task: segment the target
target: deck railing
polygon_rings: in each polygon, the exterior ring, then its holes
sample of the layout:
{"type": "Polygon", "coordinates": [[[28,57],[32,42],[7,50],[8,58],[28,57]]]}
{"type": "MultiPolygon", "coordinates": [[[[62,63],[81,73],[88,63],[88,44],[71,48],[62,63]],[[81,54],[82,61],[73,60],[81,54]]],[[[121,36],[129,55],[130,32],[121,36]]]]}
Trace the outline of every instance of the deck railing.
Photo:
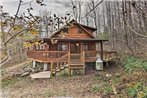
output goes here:
{"type": "MultiPolygon", "coordinates": [[[[62,59],[62,61],[64,60],[65,62],[69,60],[67,59],[70,58],[70,61],[73,62],[83,62],[83,57],[85,60],[85,62],[97,61],[96,60],[99,56],[100,58],[101,51],[84,51],[81,53],[77,54],[73,54],[67,51],[27,51],[27,54],[28,58],[34,59],[39,61],[42,62],[60,62],[62,59]],[[84,57],[83,55],[84,52],[84,57]]],[[[103,54],[103,60],[110,60],[115,57],[116,57],[116,51],[105,51],[104,49],[103,54]]]]}
{"type": "Polygon", "coordinates": [[[54,61],[58,59],[59,58],[60,58],[68,53],[67,51],[27,51],[27,54],[28,58],[39,60],[43,62],[46,61],[54,61]]]}
{"type": "MultiPolygon", "coordinates": [[[[85,57],[86,61],[94,61],[99,57],[100,59],[101,51],[85,51],[85,57]]],[[[108,60],[112,59],[112,58],[116,57],[116,51],[111,51],[113,50],[109,51],[105,50],[103,52],[103,60],[107,61],[108,60]]]]}

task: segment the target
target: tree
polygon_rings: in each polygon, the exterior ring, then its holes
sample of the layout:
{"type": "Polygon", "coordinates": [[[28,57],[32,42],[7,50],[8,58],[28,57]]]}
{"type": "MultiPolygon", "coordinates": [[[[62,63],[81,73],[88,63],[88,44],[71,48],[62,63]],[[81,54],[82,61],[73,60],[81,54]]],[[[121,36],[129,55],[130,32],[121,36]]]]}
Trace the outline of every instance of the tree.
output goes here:
{"type": "MultiPolygon", "coordinates": [[[[23,3],[23,1],[21,0],[19,0],[19,2],[16,13],[14,16],[13,18],[13,16],[9,16],[8,13],[3,12],[2,8],[1,11],[1,39],[2,37],[1,45],[3,53],[2,54],[6,57],[1,57],[3,58],[1,62],[1,65],[4,64],[11,58],[10,55],[13,50],[11,50],[10,46],[14,44],[16,40],[14,39],[21,39],[23,34],[25,33],[29,33],[33,35],[34,36],[38,36],[37,31],[37,27],[36,29],[38,22],[39,24],[39,18],[31,14],[31,12],[33,9],[31,5],[32,2],[33,4],[33,0],[29,1],[31,2],[23,3]],[[29,15],[27,16],[26,17],[25,13],[22,15],[18,15],[21,7],[21,5],[25,5],[26,4],[30,4],[30,7],[25,10],[27,10],[29,15]]],[[[36,2],[42,6],[43,5],[43,1],[41,0],[36,0],[36,2]]]]}

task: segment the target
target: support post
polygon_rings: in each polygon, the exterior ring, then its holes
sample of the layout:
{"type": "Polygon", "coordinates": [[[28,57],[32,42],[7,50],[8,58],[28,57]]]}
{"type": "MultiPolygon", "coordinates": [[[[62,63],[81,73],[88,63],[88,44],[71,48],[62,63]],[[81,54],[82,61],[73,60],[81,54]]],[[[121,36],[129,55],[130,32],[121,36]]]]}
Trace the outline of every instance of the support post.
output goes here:
{"type": "Polygon", "coordinates": [[[68,74],[71,75],[70,62],[70,50],[68,53],[68,74]]]}
{"type": "Polygon", "coordinates": [[[48,64],[46,63],[44,63],[44,70],[43,68],[44,71],[48,70],[48,64]]]}
{"type": "Polygon", "coordinates": [[[85,64],[85,53],[84,50],[82,55],[83,57],[83,75],[85,75],[85,67],[86,69],[85,64]]]}
{"type": "Polygon", "coordinates": [[[69,41],[68,46],[68,74],[71,75],[70,64],[70,55],[71,47],[71,43],[69,41]]]}
{"type": "Polygon", "coordinates": [[[71,46],[69,41],[68,46],[68,50],[70,53],[70,48],[71,46]]]}
{"type": "Polygon", "coordinates": [[[51,62],[51,67],[50,71],[51,71],[50,77],[52,77],[53,69],[53,62],[51,62]]]}
{"type": "Polygon", "coordinates": [[[36,68],[36,61],[33,60],[32,64],[33,62],[33,68],[36,68]]]}
{"type": "Polygon", "coordinates": [[[100,56],[101,60],[103,61],[103,42],[101,40],[100,45],[100,51],[101,49],[100,56]]]}

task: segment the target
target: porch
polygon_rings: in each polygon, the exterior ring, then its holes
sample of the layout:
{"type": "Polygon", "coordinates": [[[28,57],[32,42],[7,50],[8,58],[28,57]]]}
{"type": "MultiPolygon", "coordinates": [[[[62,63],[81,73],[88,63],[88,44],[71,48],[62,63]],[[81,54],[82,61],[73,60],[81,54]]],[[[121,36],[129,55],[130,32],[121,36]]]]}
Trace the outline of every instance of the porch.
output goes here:
{"type": "Polygon", "coordinates": [[[38,46],[34,46],[30,49],[27,51],[27,55],[29,59],[30,59],[34,62],[40,62],[45,65],[43,66],[49,66],[44,70],[50,70],[51,72],[51,76],[54,74],[59,72],[63,70],[64,69],[68,69],[68,74],[71,74],[71,71],[76,70],[82,70],[82,74],[85,74],[85,63],[90,62],[94,62],[99,58],[105,62],[107,62],[109,61],[116,56],[116,51],[107,51],[103,49],[103,43],[107,40],[102,40],[86,39],[58,39],[58,42],[53,44],[52,45],[51,40],[46,39],[42,45],[38,46]],[[43,48],[42,46],[43,44],[43,48]]]}
{"type": "MultiPolygon", "coordinates": [[[[68,62],[68,58],[72,64],[72,62],[78,62],[76,63],[83,62],[83,58],[85,62],[95,62],[98,56],[99,58],[101,54],[101,51],[84,51],[81,53],[72,53],[68,51],[41,51],[29,50],[28,52],[27,50],[27,55],[29,59],[39,62],[45,63],[56,62],[68,62]]],[[[116,57],[116,51],[109,51],[103,50],[103,57],[102,55],[103,61],[109,61],[116,57]]]]}

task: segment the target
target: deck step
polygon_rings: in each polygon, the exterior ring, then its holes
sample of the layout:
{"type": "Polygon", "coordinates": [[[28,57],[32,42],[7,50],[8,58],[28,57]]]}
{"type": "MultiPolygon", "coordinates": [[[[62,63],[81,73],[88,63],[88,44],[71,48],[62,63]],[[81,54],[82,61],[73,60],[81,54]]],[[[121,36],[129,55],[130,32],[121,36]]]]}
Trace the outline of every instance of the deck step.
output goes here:
{"type": "Polygon", "coordinates": [[[73,63],[68,65],[71,65],[69,66],[76,65],[85,65],[81,63],[73,63]]]}
{"type": "Polygon", "coordinates": [[[43,78],[50,78],[51,72],[49,71],[45,71],[36,73],[30,75],[32,79],[43,78]]]}
{"type": "Polygon", "coordinates": [[[70,67],[70,69],[83,69],[85,67],[70,67]]]}

